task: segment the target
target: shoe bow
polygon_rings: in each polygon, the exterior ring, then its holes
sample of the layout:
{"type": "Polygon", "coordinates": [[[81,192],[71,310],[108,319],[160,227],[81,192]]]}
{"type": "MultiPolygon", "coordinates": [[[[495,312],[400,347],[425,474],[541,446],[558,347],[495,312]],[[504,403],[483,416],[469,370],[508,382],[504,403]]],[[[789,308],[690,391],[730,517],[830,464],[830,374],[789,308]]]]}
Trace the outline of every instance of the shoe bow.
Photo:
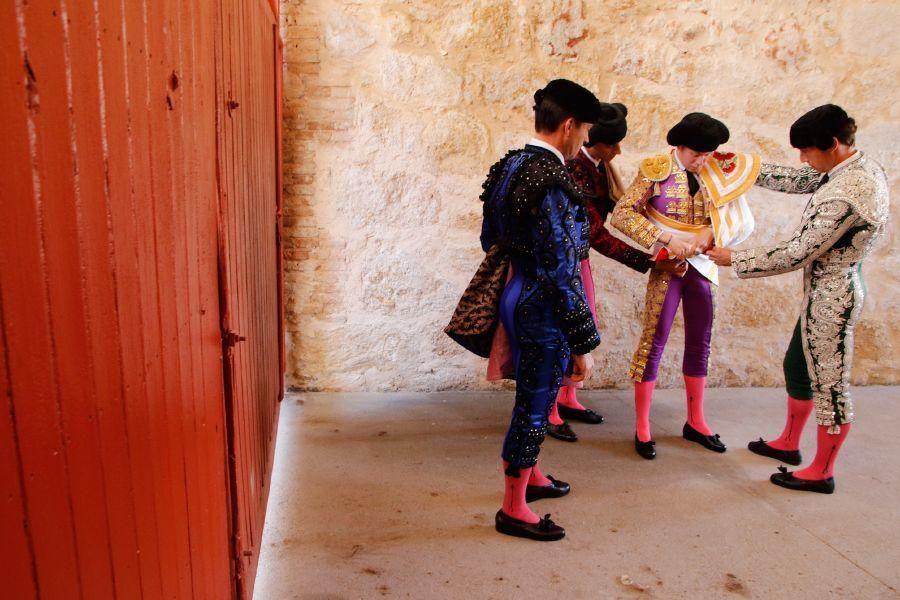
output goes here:
{"type": "Polygon", "coordinates": [[[788,471],[787,467],[783,466],[784,465],[780,465],[776,468],[782,473],[787,473],[788,471]]]}
{"type": "Polygon", "coordinates": [[[550,519],[551,513],[547,513],[540,521],[538,525],[538,529],[544,531],[550,531],[556,524],[550,519]]]}

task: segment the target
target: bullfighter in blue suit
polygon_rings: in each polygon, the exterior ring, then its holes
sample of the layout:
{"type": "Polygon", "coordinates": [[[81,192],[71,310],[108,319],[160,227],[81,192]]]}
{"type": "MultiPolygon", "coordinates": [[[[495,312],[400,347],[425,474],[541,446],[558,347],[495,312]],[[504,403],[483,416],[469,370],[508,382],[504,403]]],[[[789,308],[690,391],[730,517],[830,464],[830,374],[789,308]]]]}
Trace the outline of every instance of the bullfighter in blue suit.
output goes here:
{"type": "Polygon", "coordinates": [[[590,91],[570,81],[558,79],[534,93],[535,135],[523,149],[511,151],[491,168],[483,187],[484,216],[481,243],[486,252],[496,245],[510,256],[511,276],[500,299],[500,316],[511,342],[516,381],[516,397],[511,422],[502,449],[506,487],[503,506],[496,516],[496,528],[500,533],[544,541],[561,539],[566,532],[547,517],[542,519],[528,508],[527,502],[541,498],[559,497],[569,492],[570,486],[542,473],[537,464],[539,450],[547,429],[547,417],[565,374],[571,371],[573,380],[584,379],[594,365],[590,353],[601,341],[586,299],[579,262],[587,256],[589,245],[589,225],[583,200],[567,172],[565,160],[574,156],[587,138],[588,131],[598,117],[600,103],[590,91]]]}

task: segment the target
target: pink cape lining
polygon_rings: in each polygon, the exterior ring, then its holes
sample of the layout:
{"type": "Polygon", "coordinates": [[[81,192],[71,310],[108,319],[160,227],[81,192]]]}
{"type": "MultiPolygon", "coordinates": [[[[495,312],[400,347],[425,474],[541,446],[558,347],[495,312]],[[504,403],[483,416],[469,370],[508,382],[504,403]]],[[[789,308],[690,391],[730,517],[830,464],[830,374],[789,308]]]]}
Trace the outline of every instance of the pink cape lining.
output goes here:
{"type": "MultiPolygon", "coordinates": [[[[515,378],[515,366],[512,359],[512,353],[508,335],[500,321],[493,337],[491,350],[487,368],[486,379],[492,381],[515,378]]],[[[595,292],[589,259],[581,260],[580,266],[586,298],[596,325],[595,292]]],[[[568,378],[564,378],[563,385],[572,386],[579,388],[583,387],[583,382],[571,382],[568,378]]],[[[507,277],[507,282],[513,277],[512,265],[510,265],[507,277]]]]}

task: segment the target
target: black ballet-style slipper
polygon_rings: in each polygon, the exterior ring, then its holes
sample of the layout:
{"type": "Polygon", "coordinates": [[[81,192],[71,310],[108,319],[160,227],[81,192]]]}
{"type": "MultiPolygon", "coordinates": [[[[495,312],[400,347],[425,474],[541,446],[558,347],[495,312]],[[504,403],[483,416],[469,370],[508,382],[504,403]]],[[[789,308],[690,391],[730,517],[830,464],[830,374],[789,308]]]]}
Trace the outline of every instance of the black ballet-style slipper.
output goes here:
{"type": "Polygon", "coordinates": [[[640,441],[635,433],[634,443],[636,452],[643,458],[648,460],[652,460],[656,458],[655,444],[654,440],[645,441],[640,441]]]}
{"type": "Polygon", "coordinates": [[[551,437],[568,442],[575,442],[579,439],[577,435],[568,423],[564,421],[561,425],[548,424],[547,432],[551,437]]]}
{"type": "Polygon", "coordinates": [[[718,434],[715,434],[707,436],[698,431],[686,422],[683,428],[683,438],[690,441],[696,442],[710,450],[721,453],[726,452],[726,446],[721,442],[718,434]]]}
{"type": "Polygon", "coordinates": [[[540,541],[556,541],[565,537],[565,530],[550,520],[550,514],[546,514],[538,523],[530,523],[516,519],[507,515],[501,510],[496,513],[495,520],[495,527],[498,532],[515,537],[520,537],[540,541]]]}
{"type": "Polygon", "coordinates": [[[802,458],[799,450],[790,451],[774,448],[767,443],[761,436],[758,441],[752,441],[748,443],[748,449],[752,452],[759,455],[775,459],[788,464],[796,466],[802,464],[802,458]]]}
{"type": "Polygon", "coordinates": [[[770,476],[770,481],[774,484],[787,489],[798,491],[806,491],[826,494],[830,494],[834,493],[835,487],[834,478],[830,477],[822,480],[809,480],[797,478],[783,466],[778,467],[779,472],[775,473],[770,476]]]}
{"type": "Polygon", "coordinates": [[[604,422],[603,416],[590,409],[577,409],[558,403],[558,412],[563,419],[568,419],[589,424],[599,424],[604,422]]]}
{"type": "Polygon", "coordinates": [[[541,499],[548,498],[558,498],[567,495],[571,490],[571,486],[566,482],[558,480],[548,474],[547,478],[551,481],[551,485],[541,486],[536,486],[528,485],[526,489],[526,502],[530,502],[541,499]]]}

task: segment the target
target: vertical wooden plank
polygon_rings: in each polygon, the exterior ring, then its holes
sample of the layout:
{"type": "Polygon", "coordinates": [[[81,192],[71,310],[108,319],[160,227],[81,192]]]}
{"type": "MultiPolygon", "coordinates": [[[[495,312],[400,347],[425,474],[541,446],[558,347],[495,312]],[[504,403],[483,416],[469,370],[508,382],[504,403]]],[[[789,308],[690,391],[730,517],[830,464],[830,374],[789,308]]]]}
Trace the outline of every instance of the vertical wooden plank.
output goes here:
{"type": "MultiPolygon", "coordinates": [[[[248,3],[235,2],[231,31],[233,48],[232,57],[232,92],[243,106],[234,113],[233,130],[234,189],[230,203],[231,209],[229,259],[234,296],[231,313],[235,329],[245,337],[252,335],[244,318],[243,308],[247,302],[247,282],[245,277],[246,243],[242,228],[247,222],[248,179],[251,171],[245,167],[247,158],[245,149],[246,119],[252,112],[245,86],[249,75],[249,69],[245,62],[247,50],[243,37],[243,28],[247,18],[244,11],[248,3]]],[[[235,367],[235,416],[238,439],[235,449],[240,469],[240,557],[246,594],[249,580],[247,553],[252,542],[250,532],[250,514],[253,506],[250,496],[252,473],[251,449],[252,439],[249,429],[246,391],[249,384],[249,373],[247,357],[247,341],[233,347],[235,367]]]]}
{"type": "MultiPolygon", "coordinates": [[[[217,110],[217,165],[219,188],[217,226],[217,252],[219,267],[219,280],[218,295],[220,310],[221,330],[224,335],[230,332],[232,320],[232,277],[229,248],[232,238],[230,227],[231,204],[234,193],[234,112],[238,105],[232,90],[232,61],[233,49],[232,30],[234,6],[233,0],[220,0],[216,34],[217,44],[217,81],[216,88],[217,110]]],[[[236,375],[233,349],[228,343],[223,343],[223,412],[227,446],[229,530],[228,549],[233,579],[234,597],[243,600],[245,596],[243,581],[243,563],[240,558],[241,518],[243,503],[240,493],[242,486],[238,445],[240,438],[237,432],[235,393],[236,385],[234,379],[236,375]]]]}
{"type": "Polygon", "coordinates": [[[169,2],[147,1],[145,17],[147,24],[148,110],[151,117],[149,139],[151,145],[150,168],[154,211],[147,216],[154,222],[156,284],[158,309],[157,322],[161,353],[158,359],[162,370],[163,395],[155,404],[159,410],[159,432],[167,451],[163,464],[165,495],[164,502],[166,535],[172,544],[165,546],[174,558],[175,570],[162,572],[177,597],[191,597],[190,550],[189,546],[183,457],[184,447],[180,422],[182,382],[178,332],[179,305],[177,284],[175,194],[173,183],[173,151],[170,132],[174,103],[169,91],[172,63],[170,54],[171,32],[169,2]]]}
{"type": "MultiPolygon", "coordinates": [[[[81,129],[94,129],[97,123],[96,104],[91,105],[88,98],[95,78],[83,86],[75,87],[75,63],[86,64],[73,59],[70,34],[71,21],[65,2],[39,2],[30,6],[26,15],[26,33],[36,64],[31,66],[43,73],[45,95],[41,113],[34,121],[39,176],[45,192],[41,213],[44,253],[47,267],[50,315],[59,381],[59,411],[66,441],[65,448],[83,596],[106,597],[112,595],[112,572],[102,452],[99,445],[98,410],[93,378],[93,359],[90,349],[90,328],[85,305],[91,291],[85,287],[85,210],[97,191],[90,174],[96,164],[90,151],[79,157],[77,143],[86,141],[81,129]],[[60,46],[46,42],[58,38],[60,46]],[[41,42],[30,44],[31,38],[41,42]]],[[[52,576],[52,565],[39,565],[47,570],[47,577],[52,576]]]]}
{"type": "Polygon", "coordinates": [[[192,382],[192,362],[193,342],[188,334],[190,314],[192,309],[187,274],[187,237],[185,225],[185,212],[194,210],[199,198],[188,196],[185,191],[185,171],[190,169],[185,161],[182,134],[185,105],[181,53],[186,40],[182,36],[180,22],[181,3],[177,0],[166,0],[160,4],[165,47],[164,68],[159,71],[163,77],[166,94],[167,117],[165,132],[170,163],[171,247],[172,273],[171,320],[178,343],[172,354],[177,367],[177,380],[173,390],[175,394],[171,409],[178,417],[170,422],[171,434],[179,446],[175,467],[181,472],[183,490],[178,498],[184,521],[182,540],[184,549],[182,578],[186,579],[183,586],[194,598],[200,593],[196,586],[195,563],[202,563],[202,556],[194,554],[195,546],[192,537],[200,534],[193,524],[192,498],[199,496],[195,489],[191,494],[195,481],[197,451],[193,446],[194,439],[190,431],[194,413],[192,382]]]}
{"type": "Polygon", "coordinates": [[[24,485],[18,448],[18,440],[15,429],[15,416],[10,385],[5,338],[2,330],[3,316],[2,303],[0,303],[0,529],[3,533],[3,543],[0,547],[0,576],[6,583],[4,593],[14,598],[26,599],[39,597],[33,551],[25,508],[24,485]]]}
{"type": "Polygon", "coordinates": [[[177,584],[180,578],[177,536],[174,527],[176,516],[171,467],[173,450],[168,435],[168,419],[166,409],[168,391],[164,375],[165,343],[161,331],[161,306],[157,267],[161,257],[157,247],[157,212],[159,167],[152,124],[156,123],[160,115],[158,104],[166,102],[163,95],[153,94],[151,61],[159,59],[159,53],[155,55],[148,39],[156,24],[148,20],[146,1],[125,3],[130,95],[132,147],[134,151],[132,174],[137,245],[137,273],[141,298],[140,332],[143,345],[143,361],[140,366],[144,372],[146,391],[140,409],[146,409],[146,421],[136,425],[146,429],[147,447],[134,450],[142,453],[142,466],[152,473],[151,485],[144,491],[153,495],[157,529],[155,538],[150,542],[156,546],[162,596],[177,598],[181,591],[177,584]]]}
{"type": "Polygon", "coordinates": [[[253,78],[251,65],[252,47],[248,42],[246,32],[255,17],[250,3],[238,3],[235,24],[235,44],[239,51],[235,53],[236,63],[236,74],[246,74],[236,78],[236,90],[245,108],[238,116],[237,125],[238,164],[249,166],[239,171],[239,187],[234,197],[235,211],[241,217],[232,224],[236,243],[232,260],[237,288],[238,300],[235,304],[236,321],[242,333],[249,340],[235,348],[240,378],[240,390],[236,397],[241,425],[243,474],[242,491],[245,507],[243,512],[242,555],[247,582],[252,580],[250,569],[253,540],[252,516],[255,510],[254,493],[255,468],[253,447],[256,437],[253,430],[252,387],[255,380],[252,354],[257,341],[246,309],[250,307],[252,290],[248,277],[247,265],[252,259],[252,241],[248,239],[248,230],[253,224],[251,206],[253,201],[252,182],[255,171],[249,146],[252,135],[250,129],[254,112],[252,92],[249,88],[253,78]]]}
{"type": "MultiPolygon", "coordinates": [[[[14,235],[0,235],[0,370],[0,483],[0,531],[4,532],[4,543],[0,545],[0,577],[9,584],[12,597],[37,598],[39,592],[22,461],[16,427],[15,399],[6,329],[7,321],[23,315],[16,310],[3,310],[4,298],[9,302],[17,284],[28,283],[39,286],[39,281],[32,277],[25,281],[9,279],[15,260],[28,254],[24,248],[10,248],[9,244],[31,238],[31,247],[35,247],[36,232],[14,240],[10,238],[25,231],[10,232],[14,235]]],[[[0,161],[5,166],[1,183],[7,201],[0,203],[0,218],[6,227],[15,228],[28,218],[34,206],[32,181],[30,176],[28,132],[26,126],[26,106],[28,102],[25,60],[19,45],[20,39],[16,28],[17,16],[14,3],[0,3],[0,90],[0,116],[3,134],[0,138],[0,161]]],[[[36,262],[37,256],[32,255],[30,260],[36,262]]]]}
{"type": "MultiPolygon", "coordinates": [[[[49,597],[80,596],[85,593],[111,594],[105,507],[95,428],[96,411],[91,398],[91,382],[85,380],[87,350],[86,327],[81,296],[78,220],[74,178],[76,174],[72,142],[70,73],[64,27],[65,19],[58,3],[40,2],[19,5],[20,38],[28,58],[32,87],[41,108],[29,112],[29,125],[32,175],[40,186],[34,213],[39,254],[43,260],[32,266],[46,278],[41,288],[31,288],[43,297],[48,359],[41,368],[30,372],[53,372],[54,384],[51,396],[28,398],[34,409],[52,412],[41,415],[19,411],[24,448],[43,437],[31,428],[45,427],[65,440],[54,444],[53,459],[43,447],[33,457],[23,452],[28,480],[34,480],[36,472],[50,472],[55,480],[28,493],[35,527],[36,563],[42,594],[49,597]],[[56,543],[61,529],[71,530],[74,556],[67,557],[68,567],[79,571],[66,589],[59,584],[56,561],[47,557],[57,555],[56,543]],[[54,495],[67,505],[51,512],[37,509],[54,495]],[[40,417],[42,423],[28,417],[40,417]]],[[[15,374],[27,376],[29,369],[14,368],[15,374]]],[[[9,352],[18,354],[12,345],[9,352]]],[[[23,263],[17,269],[29,268],[23,263]]]]}
{"type": "Polygon", "coordinates": [[[204,167],[196,179],[197,185],[210,193],[199,195],[204,200],[196,212],[196,237],[198,242],[194,262],[204,276],[197,279],[198,283],[201,372],[197,374],[202,384],[202,399],[198,435],[204,454],[208,479],[206,499],[209,503],[209,518],[207,552],[209,562],[211,598],[228,598],[232,590],[228,500],[229,494],[227,474],[228,470],[225,437],[223,373],[217,270],[218,256],[218,196],[217,175],[220,138],[216,128],[217,116],[223,105],[217,101],[216,79],[218,70],[215,33],[219,30],[220,9],[218,3],[205,3],[191,3],[193,31],[191,38],[195,41],[195,48],[202,48],[208,56],[206,68],[197,70],[197,77],[191,79],[199,118],[193,120],[190,128],[195,144],[202,144],[214,157],[203,156],[204,167]]]}
{"type": "MultiPolygon", "coordinates": [[[[106,118],[125,120],[124,113],[107,114],[106,99],[100,95],[104,88],[104,59],[99,10],[96,0],[92,3],[76,2],[67,4],[68,32],[70,51],[73,94],[72,111],[78,123],[75,129],[75,145],[78,150],[78,192],[84,253],[83,268],[86,290],[85,299],[88,317],[94,388],[93,394],[97,402],[97,422],[104,478],[103,488],[107,502],[107,526],[110,533],[110,554],[116,598],[140,598],[141,587],[131,469],[125,416],[119,327],[117,322],[116,279],[112,259],[115,251],[110,224],[111,200],[107,175],[109,167],[109,143],[106,118]]],[[[121,54],[118,50],[109,58],[120,65],[121,54]]]]}
{"type": "MultiPolygon", "coordinates": [[[[180,175],[177,184],[181,202],[179,233],[179,270],[181,275],[186,312],[179,337],[187,342],[187,353],[183,353],[182,372],[185,376],[184,416],[181,420],[183,437],[185,441],[185,464],[191,567],[194,597],[203,598],[211,596],[210,589],[212,574],[208,568],[211,564],[207,539],[209,527],[208,493],[206,467],[208,458],[197,434],[200,405],[203,401],[202,380],[194,374],[200,367],[202,341],[199,330],[198,265],[192,260],[197,245],[195,217],[203,203],[203,195],[212,196],[216,191],[195,185],[201,170],[198,151],[191,134],[192,124],[201,118],[194,105],[193,82],[200,72],[211,67],[212,48],[196,48],[192,30],[192,3],[177,2],[173,13],[177,18],[173,25],[179,40],[175,70],[176,79],[171,82],[170,89],[176,100],[176,161],[180,175]]],[[[214,149],[214,140],[209,138],[207,150],[214,149]]]]}
{"type": "Polygon", "coordinates": [[[108,149],[106,153],[106,174],[109,190],[109,220],[114,251],[112,256],[116,291],[116,325],[120,333],[119,346],[122,386],[122,410],[131,478],[119,484],[130,488],[129,494],[136,516],[134,553],[139,563],[139,580],[142,596],[148,598],[163,597],[157,509],[154,447],[151,435],[145,330],[142,320],[146,312],[140,265],[148,260],[140,254],[147,242],[139,238],[142,232],[138,224],[137,205],[148,200],[144,189],[148,175],[139,121],[145,112],[140,93],[146,71],[143,64],[143,27],[139,11],[130,3],[131,13],[126,15],[124,3],[109,2],[99,11],[102,79],[104,83],[102,101],[107,116],[104,121],[108,149]]]}
{"type": "Polygon", "coordinates": [[[25,600],[38,597],[37,574],[25,503],[24,485],[15,424],[15,417],[4,333],[2,326],[4,316],[0,300],[0,529],[3,533],[3,543],[0,547],[0,577],[6,582],[4,592],[14,598],[25,600]]]}

